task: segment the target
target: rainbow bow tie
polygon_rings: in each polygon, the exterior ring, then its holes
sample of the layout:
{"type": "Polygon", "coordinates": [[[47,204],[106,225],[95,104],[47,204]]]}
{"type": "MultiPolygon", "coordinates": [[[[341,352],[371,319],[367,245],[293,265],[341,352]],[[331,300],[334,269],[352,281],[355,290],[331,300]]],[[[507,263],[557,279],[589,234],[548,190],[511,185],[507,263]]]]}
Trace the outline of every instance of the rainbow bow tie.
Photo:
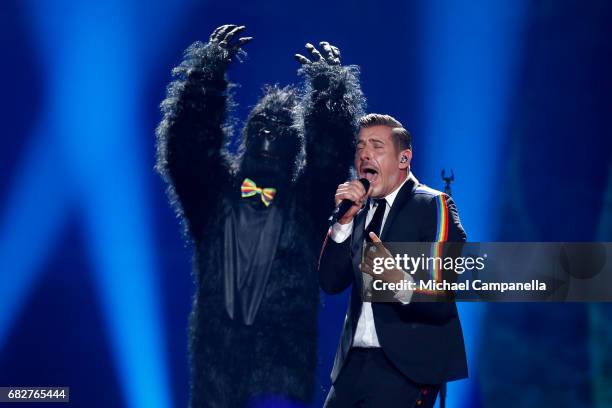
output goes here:
{"type": "Polygon", "coordinates": [[[266,207],[270,205],[276,193],[276,188],[262,188],[258,187],[254,181],[248,178],[245,178],[242,183],[241,188],[241,195],[243,198],[256,196],[258,193],[260,196],[262,201],[266,207]]]}

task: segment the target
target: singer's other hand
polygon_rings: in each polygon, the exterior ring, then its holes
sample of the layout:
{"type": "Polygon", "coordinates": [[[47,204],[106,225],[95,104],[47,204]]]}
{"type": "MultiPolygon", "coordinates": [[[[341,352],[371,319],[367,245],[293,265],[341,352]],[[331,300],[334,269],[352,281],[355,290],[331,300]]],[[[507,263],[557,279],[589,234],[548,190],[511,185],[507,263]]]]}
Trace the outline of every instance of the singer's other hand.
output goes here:
{"type": "Polygon", "coordinates": [[[359,210],[361,209],[371,193],[371,186],[369,191],[367,193],[362,183],[358,180],[353,180],[339,185],[335,195],[335,205],[338,206],[342,200],[347,199],[354,203],[349,210],[345,213],[343,217],[337,221],[341,224],[345,224],[350,223],[359,210]]]}
{"type": "MultiPolygon", "coordinates": [[[[404,272],[396,267],[386,268],[388,264],[386,260],[382,261],[382,265],[386,265],[383,269],[382,273],[378,273],[374,272],[375,259],[379,258],[383,259],[390,258],[393,260],[393,256],[389,250],[385,247],[379,238],[374,232],[370,232],[369,235],[373,243],[369,245],[359,266],[362,273],[368,274],[375,279],[379,279],[385,282],[398,283],[404,278],[404,272]]],[[[391,261],[392,265],[395,265],[395,261],[391,261]]]]}

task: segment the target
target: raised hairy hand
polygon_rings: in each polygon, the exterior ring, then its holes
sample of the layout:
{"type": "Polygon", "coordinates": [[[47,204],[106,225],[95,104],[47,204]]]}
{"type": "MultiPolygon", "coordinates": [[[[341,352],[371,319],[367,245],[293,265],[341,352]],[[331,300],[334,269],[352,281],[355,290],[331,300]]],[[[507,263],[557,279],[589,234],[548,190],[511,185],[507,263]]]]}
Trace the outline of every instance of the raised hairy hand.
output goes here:
{"type": "Polygon", "coordinates": [[[219,47],[227,52],[227,62],[231,62],[235,55],[241,51],[241,47],[251,41],[254,37],[237,37],[238,34],[245,30],[245,26],[238,26],[234,24],[226,24],[228,25],[223,25],[215,29],[211,35],[209,40],[209,44],[218,46],[219,47]]]}
{"type": "Polygon", "coordinates": [[[310,64],[314,62],[322,62],[326,63],[330,65],[340,65],[340,50],[335,46],[325,41],[318,43],[324,52],[322,53],[314,47],[315,46],[308,42],[305,46],[308,52],[310,53],[312,60],[300,54],[295,54],[295,58],[300,64],[305,65],[310,64]]]}

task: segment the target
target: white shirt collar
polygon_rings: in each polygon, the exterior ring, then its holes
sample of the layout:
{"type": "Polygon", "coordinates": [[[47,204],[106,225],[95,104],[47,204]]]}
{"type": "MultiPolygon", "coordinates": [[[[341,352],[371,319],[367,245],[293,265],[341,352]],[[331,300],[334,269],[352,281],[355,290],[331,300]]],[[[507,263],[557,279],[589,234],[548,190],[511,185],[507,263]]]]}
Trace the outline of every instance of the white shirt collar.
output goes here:
{"type": "MultiPolygon", "coordinates": [[[[383,198],[385,199],[387,204],[391,207],[398,194],[400,190],[404,185],[410,178],[411,177],[411,173],[409,172],[408,171],[407,176],[403,182],[392,192],[383,198]]],[[[372,206],[374,202],[372,199],[372,206]]]]}

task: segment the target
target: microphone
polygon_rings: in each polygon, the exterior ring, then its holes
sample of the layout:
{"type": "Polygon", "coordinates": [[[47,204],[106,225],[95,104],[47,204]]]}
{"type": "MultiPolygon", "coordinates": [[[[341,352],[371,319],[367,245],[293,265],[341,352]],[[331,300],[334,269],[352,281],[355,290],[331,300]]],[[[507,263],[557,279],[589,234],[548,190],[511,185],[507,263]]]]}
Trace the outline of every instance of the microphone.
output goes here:
{"type": "MultiPolygon", "coordinates": [[[[350,200],[344,199],[336,207],[331,215],[328,220],[330,226],[336,223],[339,219],[343,217],[346,213],[355,203],[350,200]]],[[[358,180],[360,181],[367,193],[368,189],[369,191],[370,183],[366,178],[362,178],[358,180]]]]}

